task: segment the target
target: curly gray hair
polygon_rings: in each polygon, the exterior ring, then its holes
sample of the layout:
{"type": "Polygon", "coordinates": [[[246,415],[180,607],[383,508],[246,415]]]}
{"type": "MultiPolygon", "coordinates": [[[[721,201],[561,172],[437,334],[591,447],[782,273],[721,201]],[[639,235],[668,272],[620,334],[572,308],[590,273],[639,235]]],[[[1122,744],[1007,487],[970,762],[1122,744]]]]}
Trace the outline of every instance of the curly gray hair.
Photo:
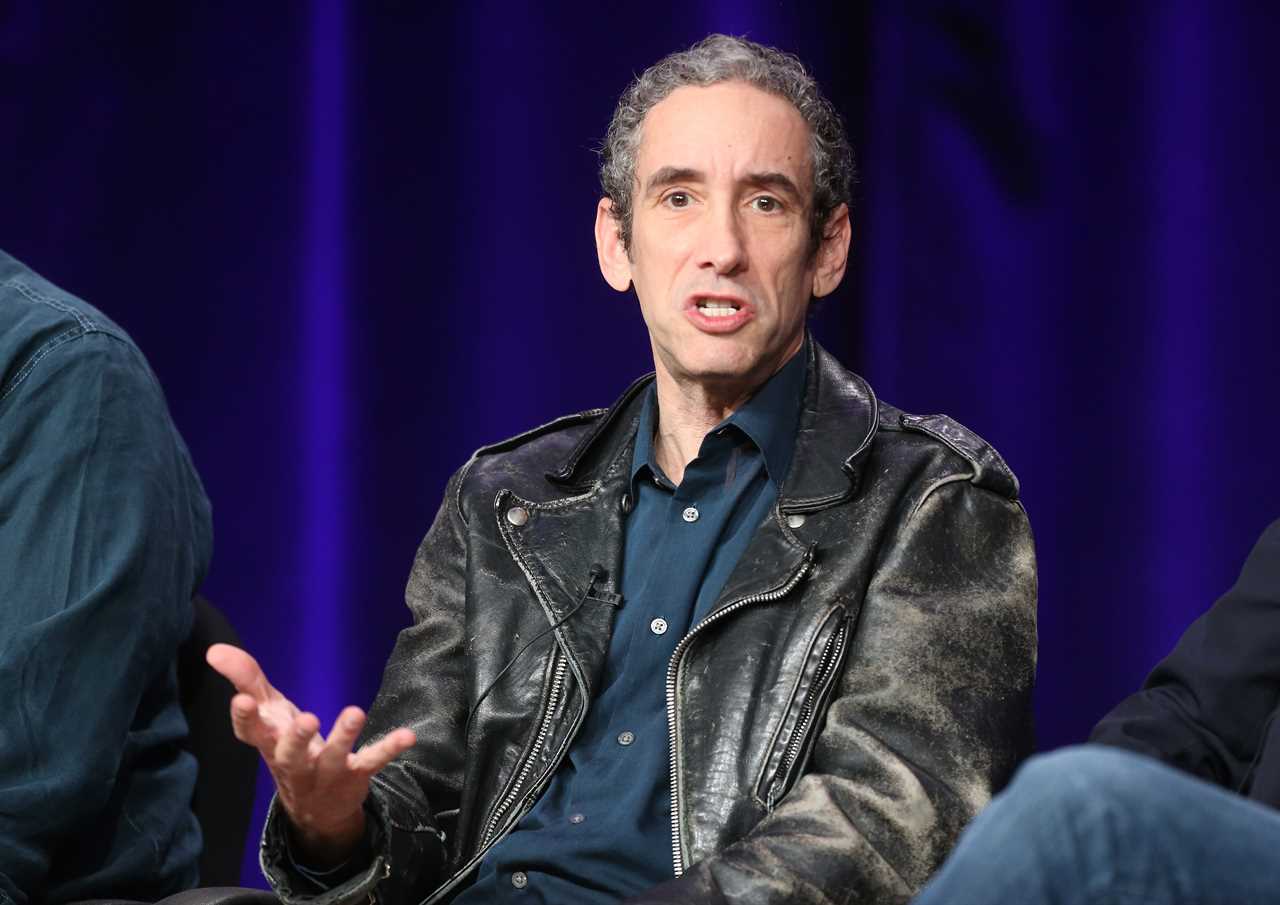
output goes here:
{"type": "Polygon", "coordinates": [[[839,115],[796,56],[743,38],[714,33],[684,51],[670,54],[640,74],[621,95],[599,152],[601,160],[599,175],[602,191],[612,202],[612,214],[619,223],[623,247],[630,248],[637,160],[643,122],[647,112],[681,86],[703,87],[729,81],[742,81],[790,101],[810,127],[814,188],[810,225],[810,254],[818,249],[828,219],[841,203],[848,204],[855,173],[853,154],[839,115]]]}

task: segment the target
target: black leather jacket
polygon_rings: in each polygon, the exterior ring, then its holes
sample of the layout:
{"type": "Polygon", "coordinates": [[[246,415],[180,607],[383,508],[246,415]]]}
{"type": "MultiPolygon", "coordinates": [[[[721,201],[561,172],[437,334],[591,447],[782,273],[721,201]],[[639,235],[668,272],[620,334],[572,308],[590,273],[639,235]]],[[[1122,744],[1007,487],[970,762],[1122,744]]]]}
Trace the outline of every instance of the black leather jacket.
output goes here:
{"type": "MultiPolygon", "coordinates": [[[[868,386],[810,340],[807,390],[792,464],[771,517],[758,529],[710,614],[679,643],[665,676],[670,734],[673,879],[638,897],[635,902],[905,902],[943,859],[959,833],[1029,749],[1036,634],[1034,552],[1015,479],[992,448],[945,416],[913,418],[877,401],[868,386]]],[[[372,894],[388,905],[444,901],[542,793],[575,737],[602,672],[613,609],[588,604],[518,660],[478,708],[464,742],[464,722],[477,696],[527,641],[559,620],[585,596],[617,592],[629,469],[644,380],[636,382],[613,408],[570,416],[477,453],[449,482],[446,499],[418,553],[406,595],[415,623],[401,633],[370,716],[368,737],[405,725],[417,732],[418,745],[377,776],[368,808],[382,828],[373,865],[358,877],[312,899],[282,867],[279,819],[268,821],[263,865],[284,901],[351,901],[372,894]]]]}

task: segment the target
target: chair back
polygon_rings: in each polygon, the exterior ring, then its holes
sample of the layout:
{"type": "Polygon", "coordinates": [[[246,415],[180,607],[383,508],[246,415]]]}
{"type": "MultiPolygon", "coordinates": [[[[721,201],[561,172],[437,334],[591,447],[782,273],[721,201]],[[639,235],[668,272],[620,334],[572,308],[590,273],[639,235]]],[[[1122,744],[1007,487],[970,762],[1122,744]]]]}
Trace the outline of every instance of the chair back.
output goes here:
{"type": "Polygon", "coordinates": [[[209,667],[204,659],[208,647],[215,643],[241,644],[238,635],[222,613],[199,594],[194,600],[195,616],[192,632],[179,650],[177,668],[180,703],[189,727],[187,746],[199,765],[192,806],[203,833],[204,846],[200,861],[200,882],[202,887],[239,885],[247,833],[251,822],[258,768],[257,751],[235,739],[230,720],[230,702],[235,693],[233,686],[209,667]]]}

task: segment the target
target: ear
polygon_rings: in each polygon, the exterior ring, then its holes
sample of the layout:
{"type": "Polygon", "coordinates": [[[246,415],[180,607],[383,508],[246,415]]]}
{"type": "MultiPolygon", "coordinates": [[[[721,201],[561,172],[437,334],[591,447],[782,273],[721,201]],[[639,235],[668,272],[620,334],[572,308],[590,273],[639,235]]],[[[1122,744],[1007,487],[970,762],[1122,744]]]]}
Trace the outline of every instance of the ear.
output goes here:
{"type": "Polygon", "coordinates": [[[606,197],[599,200],[594,228],[599,266],[606,282],[614,289],[624,293],[631,285],[631,262],[621,238],[620,229],[621,225],[613,215],[611,199],[606,197]]]}
{"type": "Polygon", "coordinates": [[[842,203],[829,217],[823,228],[823,237],[816,253],[813,293],[814,297],[819,298],[826,296],[836,289],[842,280],[846,270],[851,239],[851,227],[848,206],[842,203]]]}

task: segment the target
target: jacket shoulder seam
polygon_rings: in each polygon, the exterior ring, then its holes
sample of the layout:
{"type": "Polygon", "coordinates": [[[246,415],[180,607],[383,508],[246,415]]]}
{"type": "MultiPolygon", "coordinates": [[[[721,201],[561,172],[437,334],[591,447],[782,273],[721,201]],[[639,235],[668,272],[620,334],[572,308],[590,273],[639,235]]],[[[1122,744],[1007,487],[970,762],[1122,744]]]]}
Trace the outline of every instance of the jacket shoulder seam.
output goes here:
{"type": "Polygon", "coordinates": [[[968,464],[970,471],[962,477],[976,485],[995,492],[1011,500],[1017,500],[1019,495],[1019,481],[998,451],[976,434],[948,416],[942,414],[919,416],[901,413],[897,419],[902,430],[924,434],[941,444],[968,464]]]}
{"type": "Polygon", "coordinates": [[[469,525],[465,511],[462,504],[463,487],[476,460],[476,454],[473,454],[458,472],[455,484],[452,502],[459,519],[464,526],[469,525]]]}
{"type": "Polygon", "coordinates": [[[24,297],[33,304],[46,306],[75,321],[83,333],[100,332],[114,335],[116,332],[90,314],[41,290],[26,280],[18,276],[10,279],[4,284],[4,288],[11,288],[24,297]]]}
{"type": "Polygon", "coordinates": [[[51,354],[69,343],[79,339],[87,339],[93,336],[101,336],[113,343],[128,343],[116,334],[96,328],[84,329],[77,323],[66,328],[48,339],[35,350],[22,364],[9,382],[0,388],[0,404],[4,401],[23,384],[41,362],[51,354]]]}

